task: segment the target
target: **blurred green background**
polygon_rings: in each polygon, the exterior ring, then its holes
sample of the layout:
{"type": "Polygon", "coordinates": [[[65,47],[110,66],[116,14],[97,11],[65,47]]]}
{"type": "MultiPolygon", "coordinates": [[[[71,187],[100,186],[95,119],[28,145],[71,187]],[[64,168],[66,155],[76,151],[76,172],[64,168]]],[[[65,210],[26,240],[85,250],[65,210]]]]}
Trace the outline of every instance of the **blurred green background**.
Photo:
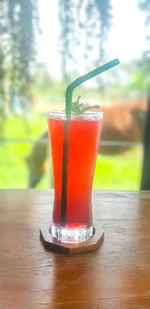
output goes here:
{"type": "MultiPolygon", "coordinates": [[[[46,114],[40,115],[40,113],[34,113],[25,123],[22,118],[17,116],[10,117],[6,120],[4,134],[5,138],[0,142],[0,157],[1,167],[0,188],[26,188],[28,184],[29,172],[26,159],[31,153],[34,143],[39,136],[47,127],[47,123],[46,114]]],[[[138,146],[135,146],[131,149],[120,155],[98,155],[93,186],[94,189],[110,189],[135,190],[139,190],[142,164],[142,157],[143,149],[142,144],[138,146]]],[[[50,188],[51,168],[49,162],[49,157],[45,162],[45,173],[36,188],[50,188]]]]}
{"type": "MultiPolygon", "coordinates": [[[[26,159],[30,157],[40,135],[47,130],[47,123],[46,116],[48,110],[65,109],[65,90],[68,83],[82,74],[116,57],[120,58],[121,64],[116,68],[77,89],[74,94],[74,99],[81,95],[84,104],[107,106],[126,105],[134,103],[147,101],[147,94],[150,87],[150,39],[149,35],[150,19],[149,0],[119,1],[113,1],[107,0],[103,2],[99,0],[69,1],[62,0],[52,1],[44,0],[34,1],[16,0],[12,1],[2,0],[0,4],[0,134],[0,188],[27,188],[29,180],[29,167],[26,159]]],[[[140,139],[128,150],[118,154],[109,155],[109,145],[107,155],[98,154],[94,182],[94,189],[136,190],[140,188],[143,153],[143,139],[140,139]]],[[[36,188],[49,188],[51,184],[51,171],[49,151],[43,165],[45,171],[41,176],[36,188]]]]}

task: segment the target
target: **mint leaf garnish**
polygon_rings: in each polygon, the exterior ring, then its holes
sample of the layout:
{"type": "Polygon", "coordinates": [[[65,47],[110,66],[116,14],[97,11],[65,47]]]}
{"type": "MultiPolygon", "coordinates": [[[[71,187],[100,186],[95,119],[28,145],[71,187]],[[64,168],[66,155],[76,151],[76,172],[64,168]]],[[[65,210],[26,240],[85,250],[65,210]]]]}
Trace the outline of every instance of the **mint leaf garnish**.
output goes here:
{"type": "Polygon", "coordinates": [[[77,116],[80,115],[81,115],[87,111],[94,108],[99,108],[99,105],[87,106],[82,103],[79,103],[81,96],[78,96],[78,99],[74,102],[72,104],[72,112],[74,112],[77,116]]]}

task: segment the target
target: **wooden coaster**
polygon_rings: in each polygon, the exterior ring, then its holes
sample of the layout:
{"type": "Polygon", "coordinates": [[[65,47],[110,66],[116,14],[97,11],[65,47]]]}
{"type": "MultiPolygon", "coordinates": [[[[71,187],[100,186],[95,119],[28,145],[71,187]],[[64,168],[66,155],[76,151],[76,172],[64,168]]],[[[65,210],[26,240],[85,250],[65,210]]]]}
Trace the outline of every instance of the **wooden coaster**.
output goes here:
{"type": "Polygon", "coordinates": [[[59,241],[57,239],[53,238],[49,232],[49,226],[46,226],[40,229],[40,238],[44,246],[47,250],[53,250],[59,252],[60,252],[71,255],[79,253],[87,252],[95,250],[101,244],[104,237],[104,231],[99,224],[100,223],[96,223],[95,226],[94,230],[94,234],[89,240],[76,244],[70,244],[59,241]]]}

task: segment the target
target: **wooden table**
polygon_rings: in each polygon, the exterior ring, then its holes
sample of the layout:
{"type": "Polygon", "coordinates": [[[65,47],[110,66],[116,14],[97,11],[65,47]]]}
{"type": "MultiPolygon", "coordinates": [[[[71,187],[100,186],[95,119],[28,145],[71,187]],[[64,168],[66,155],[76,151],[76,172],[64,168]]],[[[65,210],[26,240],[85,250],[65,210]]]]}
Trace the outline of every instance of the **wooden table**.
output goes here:
{"type": "Polygon", "coordinates": [[[105,237],[101,248],[94,252],[70,256],[45,251],[39,239],[39,226],[49,223],[50,215],[53,198],[53,191],[45,190],[1,190],[0,195],[0,308],[5,309],[43,308],[90,309],[141,309],[150,308],[150,192],[106,191],[97,191],[93,193],[94,207],[95,214],[105,231],[105,237]]]}

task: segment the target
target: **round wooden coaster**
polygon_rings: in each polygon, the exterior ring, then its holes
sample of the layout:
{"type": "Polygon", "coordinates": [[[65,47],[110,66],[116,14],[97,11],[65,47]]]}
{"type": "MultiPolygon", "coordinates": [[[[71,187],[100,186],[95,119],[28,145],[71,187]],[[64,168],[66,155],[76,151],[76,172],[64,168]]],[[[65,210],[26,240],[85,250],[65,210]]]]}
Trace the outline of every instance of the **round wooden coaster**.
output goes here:
{"type": "Polygon", "coordinates": [[[94,234],[89,240],[76,244],[70,244],[59,241],[57,239],[53,238],[49,232],[49,226],[46,226],[40,229],[40,238],[44,246],[47,250],[53,250],[58,252],[58,251],[63,253],[70,254],[70,255],[80,253],[92,251],[94,250],[101,244],[104,237],[104,231],[100,225],[100,224],[96,222],[94,230],[95,230],[94,234]]]}

